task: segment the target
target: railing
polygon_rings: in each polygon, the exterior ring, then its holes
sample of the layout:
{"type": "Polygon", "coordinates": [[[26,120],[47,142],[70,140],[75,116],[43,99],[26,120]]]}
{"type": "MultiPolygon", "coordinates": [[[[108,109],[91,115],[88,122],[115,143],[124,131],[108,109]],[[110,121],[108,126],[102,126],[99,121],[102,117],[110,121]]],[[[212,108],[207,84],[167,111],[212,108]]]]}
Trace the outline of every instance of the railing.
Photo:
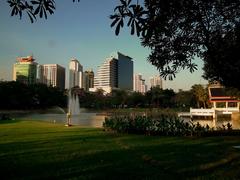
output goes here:
{"type": "Polygon", "coordinates": [[[227,108],[229,109],[225,108],[220,110],[216,109],[206,109],[200,108],[202,109],[196,109],[190,108],[190,113],[186,112],[182,112],[178,113],[178,116],[181,117],[187,117],[191,116],[189,117],[198,116],[212,116],[214,119],[218,113],[219,115],[223,114],[222,115],[226,114],[227,116],[227,114],[231,115],[233,111],[230,111],[233,109],[227,108]]]}
{"type": "Polygon", "coordinates": [[[194,109],[190,108],[190,114],[191,118],[193,116],[213,116],[211,117],[215,118],[215,115],[216,113],[214,109],[194,109]]]}

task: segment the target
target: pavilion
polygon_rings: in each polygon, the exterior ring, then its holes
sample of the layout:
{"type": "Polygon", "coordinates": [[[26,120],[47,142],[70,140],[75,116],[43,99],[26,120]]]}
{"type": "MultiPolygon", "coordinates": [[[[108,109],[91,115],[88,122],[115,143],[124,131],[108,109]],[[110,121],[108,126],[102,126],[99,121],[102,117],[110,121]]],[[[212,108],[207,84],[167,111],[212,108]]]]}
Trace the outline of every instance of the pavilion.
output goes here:
{"type": "Polygon", "coordinates": [[[213,84],[208,87],[209,95],[209,100],[212,105],[212,109],[225,113],[223,112],[239,112],[240,102],[236,97],[232,97],[228,95],[227,94],[225,88],[219,84],[213,84]]]}

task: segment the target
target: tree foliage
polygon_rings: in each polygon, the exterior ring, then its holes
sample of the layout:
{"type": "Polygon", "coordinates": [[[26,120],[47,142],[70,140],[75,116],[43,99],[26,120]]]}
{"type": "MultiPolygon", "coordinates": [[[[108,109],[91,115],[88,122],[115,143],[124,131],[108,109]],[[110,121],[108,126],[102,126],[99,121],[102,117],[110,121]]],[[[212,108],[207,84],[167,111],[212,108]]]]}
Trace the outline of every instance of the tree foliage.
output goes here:
{"type": "Polygon", "coordinates": [[[57,88],[53,87],[48,87],[47,85],[43,84],[39,84],[27,85],[19,82],[15,82],[14,81],[10,82],[0,82],[0,109],[31,109],[46,108],[54,106],[66,107],[67,103],[67,97],[64,93],[64,92],[57,88]]]}
{"type": "MultiPolygon", "coordinates": [[[[55,0],[28,0],[30,1],[24,0],[8,0],[9,6],[10,6],[12,10],[11,12],[11,16],[19,16],[20,20],[22,17],[23,13],[26,13],[30,19],[32,23],[37,19],[37,14],[40,18],[44,18],[47,19],[49,13],[51,15],[53,14],[55,9],[56,9],[55,2],[55,0]]],[[[79,2],[81,0],[71,0],[74,2],[78,1],[79,2]]]]}
{"type": "Polygon", "coordinates": [[[197,103],[196,98],[193,93],[192,91],[180,91],[175,95],[174,100],[175,106],[182,110],[187,111],[189,111],[189,107],[194,107],[197,103]]]}
{"type": "MultiPolygon", "coordinates": [[[[75,87],[71,90],[73,94],[79,96],[79,100],[81,107],[98,109],[117,108],[137,108],[135,107],[144,108],[183,108],[196,107],[199,98],[193,90],[189,91],[183,91],[176,93],[171,89],[161,89],[158,87],[153,87],[148,91],[144,94],[137,92],[131,92],[120,90],[114,90],[112,93],[104,95],[103,91],[100,89],[96,92],[89,92],[79,88],[80,87],[75,87]]],[[[10,82],[0,82],[0,109],[33,109],[46,108],[54,106],[67,107],[67,99],[68,93],[67,91],[63,91],[55,87],[49,87],[44,84],[37,84],[27,85],[23,83],[19,82],[12,81],[10,82]]],[[[232,88],[231,93],[235,94],[236,90],[232,88]]],[[[195,85],[196,87],[199,85],[195,85]]]]}
{"type": "Polygon", "coordinates": [[[213,44],[211,49],[209,49],[206,53],[206,59],[204,66],[204,78],[208,79],[211,82],[218,81],[228,87],[234,87],[240,90],[240,79],[238,78],[240,74],[240,52],[239,54],[240,46],[240,23],[232,32],[228,33],[224,36],[221,36],[221,34],[217,34],[214,38],[213,44]]]}
{"type": "MultiPolygon", "coordinates": [[[[225,36],[230,36],[234,33],[234,29],[240,24],[240,0],[213,0],[209,1],[203,0],[144,0],[144,4],[139,4],[138,1],[126,0],[120,0],[120,4],[114,9],[114,14],[109,17],[113,20],[111,26],[115,26],[115,32],[117,36],[122,28],[125,24],[131,29],[131,34],[135,34],[140,37],[142,41],[142,45],[151,49],[151,53],[148,58],[148,59],[160,72],[162,76],[172,79],[181,69],[188,69],[192,72],[197,69],[197,66],[193,59],[198,56],[204,60],[205,66],[204,71],[210,63],[211,65],[211,69],[213,69],[213,76],[215,76],[215,70],[217,71],[218,66],[215,66],[215,60],[219,61],[213,56],[220,52],[219,56],[226,56],[224,57],[230,60],[231,56],[219,51],[218,46],[223,46],[228,42],[224,42],[225,36]],[[223,38],[223,40],[220,45],[217,37],[223,38]]],[[[217,74],[218,79],[225,83],[228,81],[223,76],[226,71],[223,73],[217,74]]],[[[211,74],[207,72],[204,77],[208,79],[213,79],[211,74]]],[[[231,63],[221,61],[221,63],[230,65],[231,63]]],[[[238,54],[238,58],[237,62],[239,63],[240,59],[238,54]]],[[[229,76],[234,77],[230,72],[229,76]]],[[[228,85],[236,85],[231,83],[228,85]]]]}
{"type": "Polygon", "coordinates": [[[208,89],[203,87],[201,84],[197,84],[193,85],[191,90],[193,94],[194,98],[195,99],[197,103],[197,107],[200,108],[200,107],[207,108],[209,99],[208,94],[208,89]]]}

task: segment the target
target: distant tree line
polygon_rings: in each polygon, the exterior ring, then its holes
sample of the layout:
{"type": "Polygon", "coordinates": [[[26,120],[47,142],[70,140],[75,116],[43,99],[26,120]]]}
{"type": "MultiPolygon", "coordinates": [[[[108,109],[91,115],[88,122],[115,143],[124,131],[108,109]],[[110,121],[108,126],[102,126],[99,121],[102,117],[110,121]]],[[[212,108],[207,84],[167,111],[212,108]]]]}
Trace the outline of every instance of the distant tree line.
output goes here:
{"type": "MultiPolygon", "coordinates": [[[[88,92],[82,89],[75,87],[71,92],[79,96],[80,105],[81,107],[98,109],[119,108],[176,108],[186,110],[190,107],[202,107],[206,108],[209,107],[208,94],[207,88],[205,88],[201,85],[195,85],[190,89],[192,90],[175,92],[171,89],[162,89],[158,87],[153,87],[144,94],[137,92],[132,92],[121,90],[113,90],[112,93],[105,95],[103,90],[100,89],[95,92],[88,92]]],[[[63,91],[58,88],[54,87],[49,87],[44,84],[40,84],[28,85],[18,82],[13,81],[11,82],[0,82],[0,109],[42,109],[57,106],[64,108],[66,108],[68,103],[68,90],[63,91]]]]}
{"type": "Polygon", "coordinates": [[[122,90],[113,90],[111,94],[104,95],[104,93],[101,89],[96,92],[87,92],[81,89],[77,93],[79,96],[80,106],[87,108],[95,108],[99,109],[106,108],[176,108],[184,110],[193,107],[209,107],[208,94],[207,88],[205,88],[201,85],[194,85],[191,90],[185,91],[180,91],[176,93],[171,89],[162,89],[158,87],[153,87],[148,91],[144,94],[137,92],[129,92],[122,90]]]}
{"type": "Polygon", "coordinates": [[[12,81],[10,82],[0,82],[0,109],[39,109],[46,108],[54,106],[66,107],[67,105],[67,96],[64,91],[61,90],[55,87],[48,87],[47,85],[43,84],[37,84],[29,85],[18,82],[12,81]]]}

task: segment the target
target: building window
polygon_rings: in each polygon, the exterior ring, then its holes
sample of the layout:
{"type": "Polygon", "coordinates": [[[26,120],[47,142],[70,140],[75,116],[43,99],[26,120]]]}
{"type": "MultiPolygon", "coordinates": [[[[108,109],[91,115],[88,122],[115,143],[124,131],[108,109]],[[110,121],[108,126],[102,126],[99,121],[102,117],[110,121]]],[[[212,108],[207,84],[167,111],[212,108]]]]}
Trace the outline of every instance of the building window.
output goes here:
{"type": "Polygon", "coordinates": [[[216,107],[219,108],[226,108],[226,103],[224,102],[216,102],[216,107]]]}
{"type": "Polygon", "coordinates": [[[233,108],[237,107],[237,102],[228,102],[228,107],[233,108]]]}

